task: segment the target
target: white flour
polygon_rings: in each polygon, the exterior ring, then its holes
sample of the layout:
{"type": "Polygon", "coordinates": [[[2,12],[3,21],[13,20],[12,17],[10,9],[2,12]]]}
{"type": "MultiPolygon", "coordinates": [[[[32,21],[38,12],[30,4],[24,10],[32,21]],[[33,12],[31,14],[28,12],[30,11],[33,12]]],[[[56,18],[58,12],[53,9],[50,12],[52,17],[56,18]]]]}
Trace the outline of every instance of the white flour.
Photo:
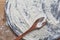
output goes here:
{"type": "MultiPolygon", "coordinates": [[[[33,31],[25,36],[24,39],[26,39],[26,40],[38,40],[41,39],[43,40],[48,37],[48,39],[47,40],[53,40],[55,38],[54,35],[58,35],[58,32],[55,33],[55,29],[57,29],[58,27],[60,28],[59,25],[60,24],[60,10],[59,9],[60,9],[60,3],[59,3],[59,0],[6,0],[6,7],[5,10],[6,10],[7,22],[13,30],[17,35],[21,35],[22,33],[26,32],[33,24],[38,18],[41,18],[41,17],[46,17],[44,18],[43,22],[47,20],[47,25],[41,29],[40,30],[35,30],[35,31],[33,31]],[[49,39],[50,37],[53,37],[51,39],[49,39]],[[51,26],[53,26],[51,27],[51,26]],[[35,37],[34,37],[35,36],[35,37]]],[[[41,23],[38,25],[37,26],[42,26],[40,25],[41,23]]],[[[57,36],[56,39],[58,36],[57,36]]],[[[60,35],[60,34],[59,34],[60,35]]]]}

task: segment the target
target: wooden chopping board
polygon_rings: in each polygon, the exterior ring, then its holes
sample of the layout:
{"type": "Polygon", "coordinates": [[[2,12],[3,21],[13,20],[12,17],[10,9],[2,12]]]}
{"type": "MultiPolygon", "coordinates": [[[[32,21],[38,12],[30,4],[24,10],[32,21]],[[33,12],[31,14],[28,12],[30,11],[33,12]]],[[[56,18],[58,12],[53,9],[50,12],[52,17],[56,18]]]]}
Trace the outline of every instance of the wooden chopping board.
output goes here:
{"type": "Polygon", "coordinates": [[[5,11],[4,13],[5,5],[5,0],[0,0],[0,40],[14,40],[16,37],[9,27],[5,25],[4,25],[6,21],[5,16],[5,11]]]}
{"type": "Polygon", "coordinates": [[[5,22],[1,21],[4,20],[4,12],[5,0],[0,0],[0,25],[1,25],[5,22]]]}

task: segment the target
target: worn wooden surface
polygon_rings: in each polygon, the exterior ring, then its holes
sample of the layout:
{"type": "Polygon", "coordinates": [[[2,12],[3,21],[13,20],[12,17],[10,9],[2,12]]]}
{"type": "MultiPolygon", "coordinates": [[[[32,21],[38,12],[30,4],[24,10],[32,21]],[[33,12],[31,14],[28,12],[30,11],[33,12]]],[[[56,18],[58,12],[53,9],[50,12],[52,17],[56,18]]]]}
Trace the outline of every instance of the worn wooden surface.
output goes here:
{"type": "Polygon", "coordinates": [[[0,40],[13,40],[17,37],[15,35],[8,26],[5,25],[6,20],[5,17],[4,6],[5,8],[5,0],[0,0],[0,40]]]}

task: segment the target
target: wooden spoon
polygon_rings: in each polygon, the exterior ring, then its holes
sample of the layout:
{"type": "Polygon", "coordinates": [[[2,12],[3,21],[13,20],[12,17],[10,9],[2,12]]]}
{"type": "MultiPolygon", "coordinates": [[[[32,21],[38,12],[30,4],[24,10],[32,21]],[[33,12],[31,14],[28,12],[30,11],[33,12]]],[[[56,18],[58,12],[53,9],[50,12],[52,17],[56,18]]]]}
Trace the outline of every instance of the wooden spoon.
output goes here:
{"type": "MultiPolygon", "coordinates": [[[[20,40],[27,34],[36,29],[38,29],[37,26],[35,26],[39,23],[37,22],[42,22],[44,18],[45,17],[40,17],[42,18],[37,19],[34,23],[31,28],[21,35],[16,38],[15,40],[20,40]]],[[[46,21],[44,22],[43,22],[41,27],[39,29],[40,29],[45,25],[47,21],[46,21]]]]}

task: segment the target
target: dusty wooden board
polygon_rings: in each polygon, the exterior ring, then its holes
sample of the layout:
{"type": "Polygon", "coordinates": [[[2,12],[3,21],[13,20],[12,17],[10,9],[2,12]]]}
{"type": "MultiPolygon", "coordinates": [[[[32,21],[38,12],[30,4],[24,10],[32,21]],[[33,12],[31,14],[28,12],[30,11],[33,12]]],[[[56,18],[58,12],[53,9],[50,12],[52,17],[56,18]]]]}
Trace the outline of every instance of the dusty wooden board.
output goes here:
{"type": "Polygon", "coordinates": [[[6,20],[5,19],[5,14],[4,10],[5,4],[5,0],[0,0],[0,40],[14,40],[16,37],[9,27],[5,25],[6,20]]]}

